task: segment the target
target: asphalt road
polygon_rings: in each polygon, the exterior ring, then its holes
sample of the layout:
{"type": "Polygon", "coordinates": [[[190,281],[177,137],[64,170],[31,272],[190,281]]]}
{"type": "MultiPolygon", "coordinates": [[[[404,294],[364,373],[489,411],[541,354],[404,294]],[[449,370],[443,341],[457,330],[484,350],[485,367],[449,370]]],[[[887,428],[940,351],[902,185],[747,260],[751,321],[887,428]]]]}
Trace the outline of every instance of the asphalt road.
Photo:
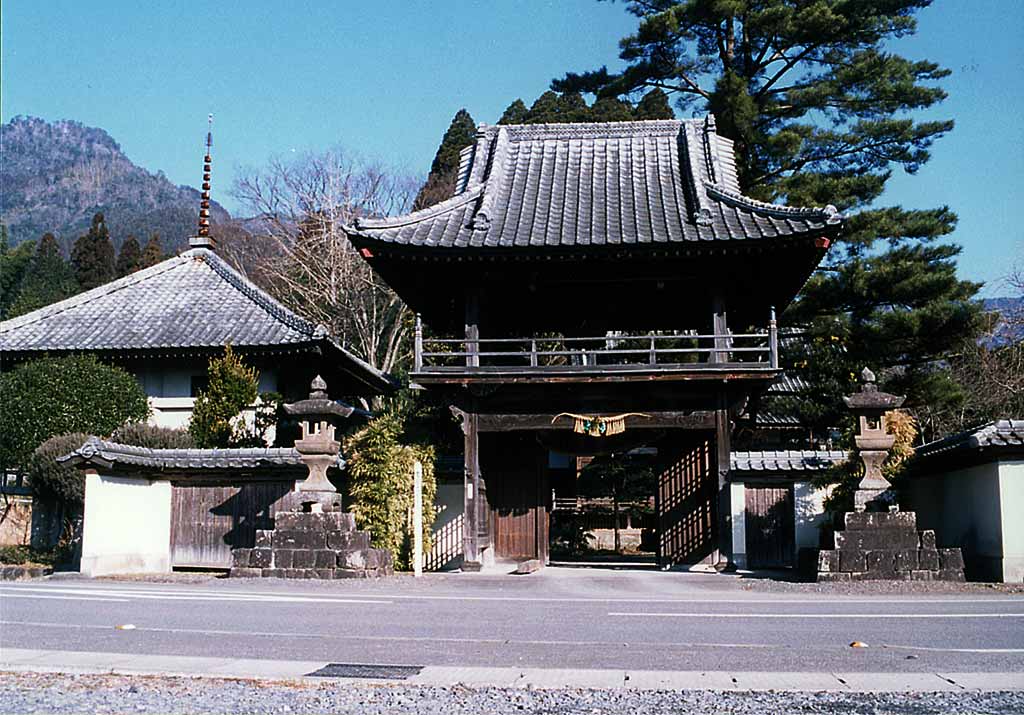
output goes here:
{"type": "Polygon", "coordinates": [[[747,592],[726,576],[672,572],[548,569],[530,576],[447,575],[368,582],[321,582],[214,579],[199,583],[142,583],[67,579],[0,584],[0,647],[32,649],[385,664],[554,668],[612,668],[676,670],[921,672],[925,671],[1014,672],[1024,671],[1024,595],[955,595],[849,596],[747,592]],[[850,648],[852,641],[867,643],[868,648],[850,648]]]}

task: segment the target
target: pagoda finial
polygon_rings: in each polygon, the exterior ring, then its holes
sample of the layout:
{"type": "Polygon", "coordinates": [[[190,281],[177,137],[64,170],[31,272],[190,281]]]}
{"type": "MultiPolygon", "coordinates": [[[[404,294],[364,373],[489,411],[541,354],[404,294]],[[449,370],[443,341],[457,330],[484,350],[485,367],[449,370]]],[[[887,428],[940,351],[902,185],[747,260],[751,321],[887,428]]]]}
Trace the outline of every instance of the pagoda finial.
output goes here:
{"type": "Polygon", "coordinates": [[[203,178],[201,188],[201,196],[197,234],[190,239],[190,246],[194,248],[202,247],[211,248],[215,245],[209,234],[210,220],[210,201],[212,152],[212,128],[213,116],[211,112],[208,116],[208,131],[206,136],[205,153],[203,163],[203,178]]]}

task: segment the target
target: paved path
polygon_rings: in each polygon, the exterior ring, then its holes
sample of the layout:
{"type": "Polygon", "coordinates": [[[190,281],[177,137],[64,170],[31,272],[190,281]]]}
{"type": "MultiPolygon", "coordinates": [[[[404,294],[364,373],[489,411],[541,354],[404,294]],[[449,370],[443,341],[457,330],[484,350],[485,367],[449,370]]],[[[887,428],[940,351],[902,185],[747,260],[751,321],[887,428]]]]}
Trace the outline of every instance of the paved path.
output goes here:
{"type": "Polygon", "coordinates": [[[1024,596],[824,596],[746,592],[728,577],[672,572],[602,572],[551,569],[526,577],[463,575],[372,582],[212,581],[194,584],[56,580],[0,585],[0,661],[17,668],[72,667],[159,671],[165,662],[173,672],[227,672],[239,676],[280,669],[280,677],[302,676],[329,662],[422,666],[422,682],[475,682],[510,685],[571,684],[616,687],[671,687],[844,689],[877,685],[888,689],[1019,688],[1024,666],[1024,596]],[[850,648],[852,641],[866,642],[868,648],[850,648]]]}

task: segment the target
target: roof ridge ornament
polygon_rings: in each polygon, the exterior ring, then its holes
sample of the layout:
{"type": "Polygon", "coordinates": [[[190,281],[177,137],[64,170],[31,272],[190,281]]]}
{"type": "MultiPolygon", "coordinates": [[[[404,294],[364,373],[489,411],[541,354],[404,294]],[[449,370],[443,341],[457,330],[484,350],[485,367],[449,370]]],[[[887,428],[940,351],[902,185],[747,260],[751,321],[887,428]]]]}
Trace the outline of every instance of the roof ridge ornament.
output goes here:
{"type": "Polygon", "coordinates": [[[782,218],[797,217],[812,217],[823,218],[828,225],[840,224],[845,216],[833,205],[829,204],[823,207],[798,207],[771,203],[758,200],[733,191],[722,186],[705,180],[703,183],[706,194],[713,199],[719,200],[734,206],[750,208],[757,211],[782,218]]]}
{"type": "Polygon", "coordinates": [[[505,158],[508,150],[509,139],[508,130],[503,126],[498,128],[495,139],[491,144],[492,148],[488,158],[484,181],[485,189],[481,198],[479,207],[472,220],[471,224],[474,231],[486,232],[490,228],[495,194],[500,194],[503,187],[505,158]]]}
{"type": "Polygon", "coordinates": [[[211,249],[215,246],[215,242],[209,234],[210,222],[210,202],[212,153],[212,128],[213,116],[211,112],[208,116],[208,131],[206,137],[200,207],[198,218],[197,234],[189,239],[190,248],[204,248],[211,249]]]}

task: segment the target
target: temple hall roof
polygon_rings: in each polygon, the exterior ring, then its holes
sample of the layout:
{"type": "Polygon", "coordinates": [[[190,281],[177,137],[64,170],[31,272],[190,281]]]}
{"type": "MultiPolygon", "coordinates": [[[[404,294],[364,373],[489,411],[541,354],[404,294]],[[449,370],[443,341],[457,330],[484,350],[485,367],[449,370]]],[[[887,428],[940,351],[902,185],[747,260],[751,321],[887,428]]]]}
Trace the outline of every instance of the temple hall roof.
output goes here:
{"type": "Polygon", "coordinates": [[[360,218],[346,230],[356,245],[383,244],[431,249],[553,247],[677,244],[704,241],[751,241],[792,236],[833,234],[842,221],[835,208],[795,208],[757,201],[740,194],[732,142],[716,133],[713,117],[702,119],[607,123],[480,126],[476,143],[463,151],[455,195],[431,207],[395,218],[360,218]]]}
{"type": "Polygon", "coordinates": [[[148,268],[32,312],[0,323],[0,354],[27,355],[66,352],[92,352],[155,355],[173,355],[226,346],[252,351],[320,351],[329,355],[351,375],[377,391],[388,390],[391,383],[385,375],[340,346],[323,327],[301,318],[240,274],[208,248],[193,248],[148,268]]]}

